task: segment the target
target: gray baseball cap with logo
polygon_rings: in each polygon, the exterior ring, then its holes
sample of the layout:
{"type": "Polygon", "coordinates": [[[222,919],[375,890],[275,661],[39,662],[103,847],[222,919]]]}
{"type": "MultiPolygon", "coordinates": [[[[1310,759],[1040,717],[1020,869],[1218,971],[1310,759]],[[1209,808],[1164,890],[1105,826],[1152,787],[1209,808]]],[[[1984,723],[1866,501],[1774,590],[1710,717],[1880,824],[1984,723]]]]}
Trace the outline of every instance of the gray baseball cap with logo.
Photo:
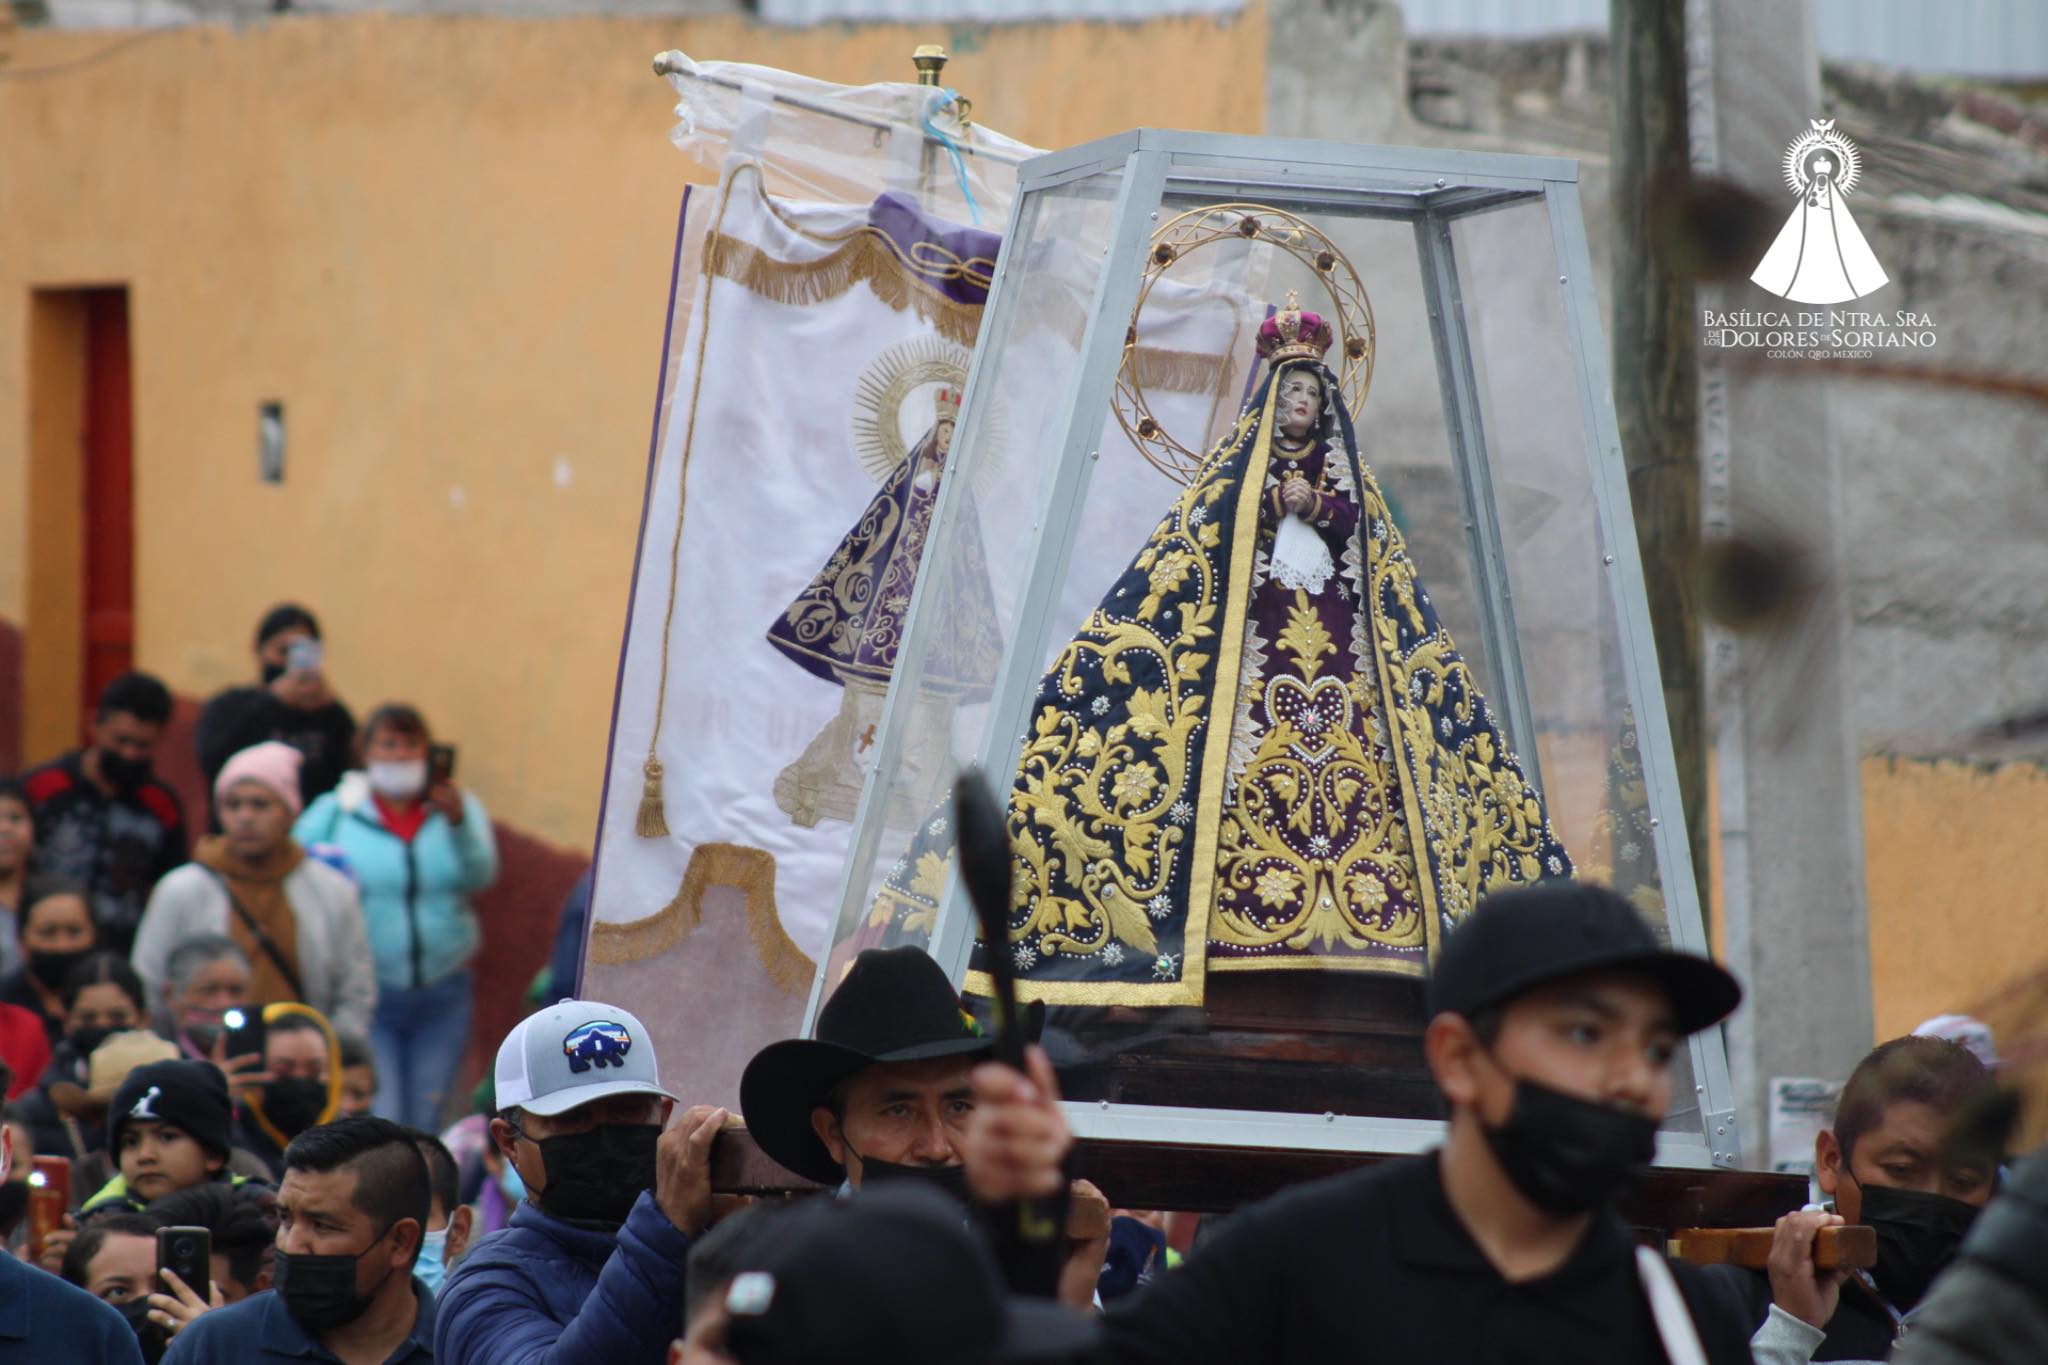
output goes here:
{"type": "Polygon", "coordinates": [[[662,1086],[651,1036],[636,1015],[616,1006],[594,1001],[562,1000],[523,1019],[507,1036],[498,1050],[495,1066],[495,1100],[500,1109],[514,1107],[543,1116],[553,1116],[592,1101],[619,1094],[649,1094],[673,1100],[677,1098],[662,1086]]]}

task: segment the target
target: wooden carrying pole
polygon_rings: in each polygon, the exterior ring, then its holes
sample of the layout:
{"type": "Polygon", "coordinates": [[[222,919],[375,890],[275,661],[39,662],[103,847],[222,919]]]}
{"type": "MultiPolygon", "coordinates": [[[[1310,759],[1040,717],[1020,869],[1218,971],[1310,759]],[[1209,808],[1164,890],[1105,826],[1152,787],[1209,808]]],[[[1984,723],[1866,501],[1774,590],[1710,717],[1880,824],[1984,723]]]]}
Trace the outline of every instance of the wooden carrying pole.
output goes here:
{"type": "MultiPolygon", "coordinates": [[[[1671,1255],[1695,1265],[1728,1264],[1753,1269],[1766,1269],[1775,1238],[1775,1229],[1770,1227],[1743,1228],[1691,1228],[1678,1231],[1671,1239],[1671,1255]]],[[[1868,1269],[1875,1266],[1878,1254],[1874,1227],[1853,1224],[1820,1228],[1814,1241],[1814,1264],[1819,1270],[1868,1269]]]]}

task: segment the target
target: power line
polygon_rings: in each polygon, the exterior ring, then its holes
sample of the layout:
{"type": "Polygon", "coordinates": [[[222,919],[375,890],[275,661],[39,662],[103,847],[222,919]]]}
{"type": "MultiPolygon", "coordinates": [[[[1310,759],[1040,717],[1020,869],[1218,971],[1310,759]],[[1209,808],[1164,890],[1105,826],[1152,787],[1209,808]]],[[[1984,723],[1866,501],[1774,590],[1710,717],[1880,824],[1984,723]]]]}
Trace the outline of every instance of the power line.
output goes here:
{"type": "Polygon", "coordinates": [[[81,57],[34,67],[16,68],[0,67],[0,80],[31,80],[59,76],[103,62],[134,46],[183,30],[191,25],[181,23],[155,28],[120,39],[81,57]]]}

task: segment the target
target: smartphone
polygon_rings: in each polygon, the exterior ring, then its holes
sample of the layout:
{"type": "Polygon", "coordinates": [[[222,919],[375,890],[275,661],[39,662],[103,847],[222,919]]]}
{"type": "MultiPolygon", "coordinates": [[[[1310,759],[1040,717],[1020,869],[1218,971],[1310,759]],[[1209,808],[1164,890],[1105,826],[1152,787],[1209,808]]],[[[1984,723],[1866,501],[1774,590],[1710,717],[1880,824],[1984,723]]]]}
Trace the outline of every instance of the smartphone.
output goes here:
{"type": "Polygon", "coordinates": [[[47,1235],[61,1228],[64,1214],[70,1206],[71,1162],[65,1157],[37,1155],[32,1160],[28,1183],[29,1242],[31,1259],[39,1258],[47,1235]]]}
{"type": "MultiPolygon", "coordinates": [[[[211,1255],[211,1236],[209,1228],[194,1226],[173,1226],[157,1229],[157,1267],[159,1271],[169,1270],[174,1272],[202,1299],[210,1299],[211,1255]]],[[[165,1292],[172,1292],[166,1281],[165,1292]]]]}
{"type": "Polygon", "coordinates": [[[431,744],[428,751],[429,785],[435,785],[451,781],[455,774],[457,754],[456,746],[447,744],[431,744]]]}
{"type": "Polygon", "coordinates": [[[287,653],[287,669],[293,673],[308,674],[318,672],[324,661],[324,648],[321,641],[314,639],[300,639],[289,645],[287,653]]]}
{"type": "Polygon", "coordinates": [[[266,1028],[259,1008],[255,1006],[231,1008],[224,1012],[222,1019],[225,1031],[222,1058],[229,1059],[246,1055],[263,1056],[266,1042],[266,1028]]]}

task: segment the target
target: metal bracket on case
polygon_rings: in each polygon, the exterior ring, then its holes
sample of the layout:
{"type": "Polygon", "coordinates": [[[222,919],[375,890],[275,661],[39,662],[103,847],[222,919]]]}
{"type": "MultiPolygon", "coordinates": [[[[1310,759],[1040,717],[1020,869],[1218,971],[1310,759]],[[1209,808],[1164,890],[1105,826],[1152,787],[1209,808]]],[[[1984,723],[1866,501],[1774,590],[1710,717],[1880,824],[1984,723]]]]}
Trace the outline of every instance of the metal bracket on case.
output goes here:
{"type": "Polygon", "coordinates": [[[1725,1109],[1708,1112],[1702,1115],[1702,1122],[1709,1146],[1713,1166],[1731,1168],[1739,1166],[1742,1151],[1739,1130],[1734,1109],[1725,1109]]]}

